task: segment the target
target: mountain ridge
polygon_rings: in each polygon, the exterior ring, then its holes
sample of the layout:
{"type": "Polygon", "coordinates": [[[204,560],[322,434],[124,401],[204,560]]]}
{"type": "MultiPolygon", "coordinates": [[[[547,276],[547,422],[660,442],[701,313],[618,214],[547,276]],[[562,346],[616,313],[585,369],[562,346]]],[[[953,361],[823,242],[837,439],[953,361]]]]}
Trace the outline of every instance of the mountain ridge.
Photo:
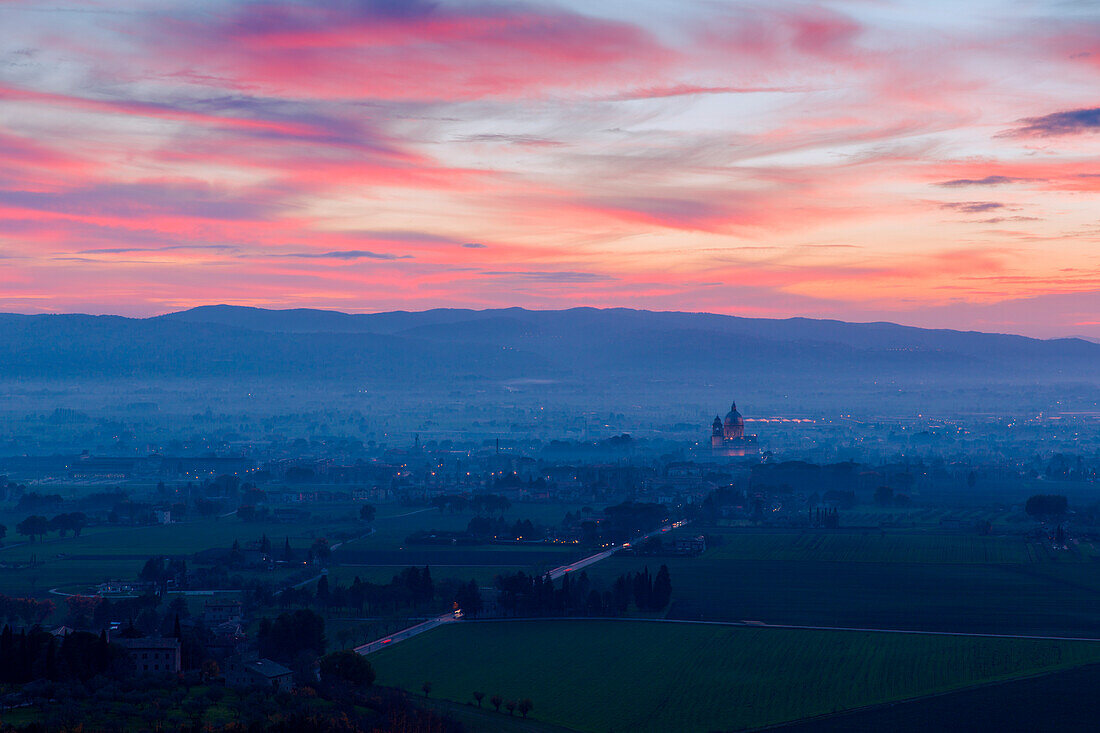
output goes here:
{"type": "Polygon", "coordinates": [[[528,309],[516,306],[503,308],[476,309],[458,308],[439,308],[416,311],[399,310],[370,313],[350,313],[336,310],[303,308],[289,309],[268,309],[249,306],[235,306],[223,304],[201,306],[138,320],[152,320],[156,319],[243,325],[248,322],[256,323],[262,317],[271,318],[281,316],[299,319],[307,315],[317,318],[364,321],[374,319],[385,320],[440,316],[449,321],[460,315],[469,316],[468,320],[479,320],[505,314],[526,314],[539,317],[545,314],[575,314],[579,313],[632,314],[666,317],[718,319],[744,323],[805,324],[864,328],[870,330],[898,330],[908,332],[993,336],[1041,342],[1078,341],[1093,343],[1092,339],[1079,336],[1060,337],[1043,339],[1019,334],[983,331],[911,326],[888,321],[858,322],[800,316],[784,318],[767,318],[739,316],[698,311],[659,311],[621,307],[601,308],[582,306],[566,309],[528,309]]]}
{"type": "Polygon", "coordinates": [[[583,308],[543,311],[522,309],[440,309],[363,314],[309,309],[272,310],[216,304],[148,318],[73,314],[45,315],[0,314],[0,378],[87,378],[230,377],[344,380],[363,378],[405,383],[473,377],[496,380],[520,378],[566,378],[594,386],[622,379],[724,381],[740,377],[835,381],[902,379],[911,383],[990,379],[1023,383],[1065,379],[1097,381],[1100,345],[1079,339],[1037,339],[1018,335],[920,328],[883,322],[859,323],[810,318],[766,319],[687,312],[583,308]]]}

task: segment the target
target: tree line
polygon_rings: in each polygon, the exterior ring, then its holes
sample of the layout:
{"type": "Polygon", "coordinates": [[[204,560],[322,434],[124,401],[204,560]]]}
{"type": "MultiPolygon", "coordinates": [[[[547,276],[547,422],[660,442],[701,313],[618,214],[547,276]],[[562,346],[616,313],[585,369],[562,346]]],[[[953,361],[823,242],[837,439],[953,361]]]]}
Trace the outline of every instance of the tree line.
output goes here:
{"type": "MultiPolygon", "coordinates": [[[[89,523],[86,515],[81,512],[59,514],[50,519],[40,515],[31,515],[16,525],[16,530],[19,534],[28,537],[32,543],[38,538],[43,537],[53,531],[57,531],[60,537],[65,537],[69,531],[72,531],[75,537],[79,537],[82,530],[89,523]]],[[[0,540],[6,535],[7,527],[0,524],[0,540]]]]}
{"type": "Polygon", "coordinates": [[[6,624],[0,634],[0,682],[11,684],[22,684],[41,679],[56,681],[67,680],[87,681],[98,675],[117,676],[133,670],[133,665],[124,651],[108,644],[105,633],[74,632],[59,638],[37,627],[16,633],[6,624]]]}
{"type": "Polygon", "coordinates": [[[53,601],[28,598],[12,597],[0,594],[0,617],[10,624],[20,621],[29,626],[43,622],[53,612],[55,607],[53,601]]]}
{"type": "MultiPolygon", "coordinates": [[[[506,700],[500,694],[496,694],[490,697],[490,703],[498,713],[503,705],[511,716],[518,710],[525,719],[534,707],[533,702],[528,698],[523,698],[519,700],[506,700]]],[[[471,694],[480,709],[486,693],[479,691],[475,691],[471,694]]],[[[426,682],[422,688],[426,696],[430,693],[431,685],[426,682]]]]}
{"type": "Polygon", "coordinates": [[[559,585],[547,575],[528,575],[521,571],[511,575],[500,575],[495,578],[495,584],[499,592],[498,602],[502,610],[511,615],[522,616],[545,616],[549,615],[572,616],[617,616],[626,613],[632,604],[640,611],[655,612],[665,609],[671,600],[672,590],[670,574],[667,566],[662,565],[654,578],[647,567],[640,573],[632,572],[619,576],[610,589],[602,592],[594,587],[584,570],[575,577],[567,573],[561,579],[559,585]]]}
{"type": "Polygon", "coordinates": [[[530,520],[518,520],[511,524],[499,517],[474,516],[467,525],[467,534],[480,539],[486,539],[503,537],[509,539],[541,539],[545,533],[542,529],[533,524],[530,520]]]}
{"type": "Polygon", "coordinates": [[[338,580],[330,581],[327,575],[322,575],[312,591],[308,586],[284,589],[277,596],[278,603],[283,607],[314,606],[325,609],[343,608],[361,613],[370,612],[393,611],[400,608],[420,606],[430,604],[436,597],[436,590],[429,566],[421,568],[411,567],[394,576],[388,584],[379,584],[362,581],[357,575],[349,586],[343,586],[338,580]]]}

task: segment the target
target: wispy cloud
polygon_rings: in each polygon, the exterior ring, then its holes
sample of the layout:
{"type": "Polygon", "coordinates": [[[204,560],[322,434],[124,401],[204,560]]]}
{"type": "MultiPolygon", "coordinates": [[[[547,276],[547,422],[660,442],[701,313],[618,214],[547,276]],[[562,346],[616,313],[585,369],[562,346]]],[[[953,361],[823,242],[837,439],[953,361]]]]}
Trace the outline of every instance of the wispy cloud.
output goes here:
{"type": "Polygon", "coordinates": [[[605,274],[588,272],[574,272],[564,271],[560,272],[544,271],[484,271],[483,275],[494,277],[503,277],[536,282],[549,283],[576,284],[604,282],[616,280],[613,276],[605,274]]]}
{"type": "Polygon", "coordinates": [[[1100,130],[1100,107],[1063,111],[1037,117],[1024,118],[1020,126],[1012,130],[1010,134],[1018,136],[1038,136],[1043,137],[1078,134],[1093,131],[1100,130]]]}
{"type": "Polygon", "coordinates": [[[940,182],[936,185],[949,188],[956,188],[976,186],[998,186],[1016,183],[1024,183],[1033,181],[1035,179],[998,175],[989,175],[981,178],[965,179],[956,179],[940,182]]]}
{"type": "Polygon", "coordinates": [[[315,253],[305,252],[299,252],[271,255],[278,257],[288,257],[308,259],[323,259],[356,260],[361,259],[384,260],[414,259],[414,255],[398,255],[390,253],[381,253],[364,250],[341,250],[315,253]]]}
{"type": "Polygon", "coordinates": [[[968,202],[953,202],[941,203],[940,208],[954,210],[963,213],[981,213],[1004,208],[1006,204],[997,202],[985,202],[972,201],[968,202]]]}
{"type": "Polygon", "coordinates": [[[207,245],[197,244],[186,244],[184,245],[174,245],[159,247],[123,247],[88,249],[77,251],[77,255],[104,255],[134,253],[162,252],[184,250],[209,250],[221,252],[232,252],[239,251],[239,248],[233,245],[225,245],[211,244],[207,245]]]}

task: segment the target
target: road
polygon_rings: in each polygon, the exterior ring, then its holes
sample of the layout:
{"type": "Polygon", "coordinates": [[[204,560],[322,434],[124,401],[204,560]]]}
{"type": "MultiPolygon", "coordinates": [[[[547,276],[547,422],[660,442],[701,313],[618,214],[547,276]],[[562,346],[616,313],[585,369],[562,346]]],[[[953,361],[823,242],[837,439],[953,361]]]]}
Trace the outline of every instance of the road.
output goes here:
{"type": "MultiPolygon", "coordinates": [[[[367,655],[443,625],[457,621],[452,613],[446,613],[377,640],[355,647],[354,651],[362,655],[367,655]]],[[[630,547],[631,543],[625,543],[566,565],[560,566],[549,571],[550,578],[556,580],[568,573],[576,571],[606,559],[622,549],[630,547]]],[[[663,526],[632,541],[637,543],[656,535],[669,531],[675,527],[682,526],[683,522],[663,526]]]]}

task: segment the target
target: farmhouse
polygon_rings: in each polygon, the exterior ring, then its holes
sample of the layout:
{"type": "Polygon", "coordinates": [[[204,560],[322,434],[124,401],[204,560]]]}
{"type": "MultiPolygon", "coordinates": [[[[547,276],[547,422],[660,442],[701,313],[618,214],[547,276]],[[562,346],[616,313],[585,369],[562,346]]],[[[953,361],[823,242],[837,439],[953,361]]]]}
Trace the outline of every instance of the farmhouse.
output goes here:
{"type": "Polygon", "coordinates": [[[179,673],[181,669],[181,653],[180,640],[176,638],[128,638],[120,636],[115,636],[110,639],[110,643],[124,649],[135,663],[136,671],[140,676],[174,674],[179,673]]]}
{"type": "Polygon", "coordinates": [[[290,690],[293,686],[293,674],[291,670],[267,658],[249,659],[238,657],[233,657],[227,660],[225,671],[226,682],[231,686],[240,688],[255,687],[265,687],[276,691],[281,690],[290,690]]]}
{"type": "Polygon", "coordinates": [[[239,624],[243,621],[242,603],[238,600],[210,600],[205,602],[203,616],[205,623],[212,627],[229,622],[239,624]]]}

